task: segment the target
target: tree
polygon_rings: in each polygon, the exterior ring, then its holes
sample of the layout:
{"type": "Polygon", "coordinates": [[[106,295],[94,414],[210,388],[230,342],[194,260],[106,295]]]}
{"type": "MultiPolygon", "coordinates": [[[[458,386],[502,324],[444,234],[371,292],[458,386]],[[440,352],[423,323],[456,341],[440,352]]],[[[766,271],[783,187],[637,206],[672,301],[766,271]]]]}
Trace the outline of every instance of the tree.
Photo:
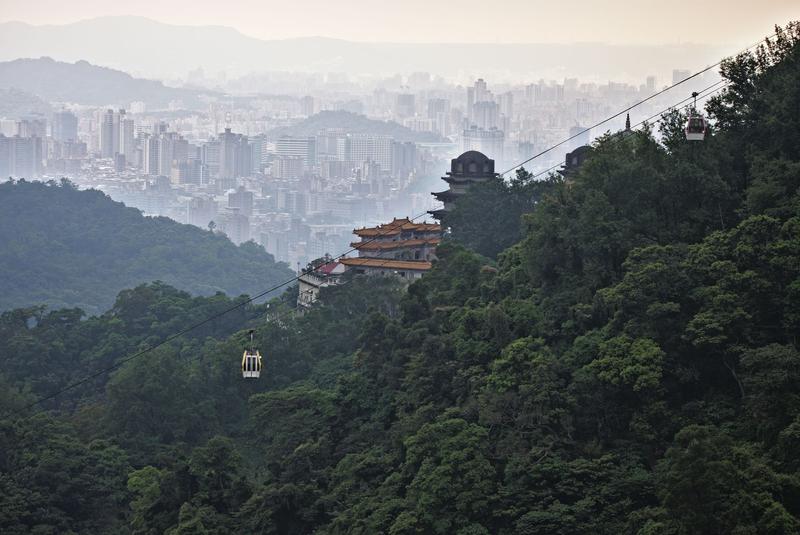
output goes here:
{"type": "Polygon", "coordinates": [[[447,214],[445,223],[451,230],[451,238],[485,257],[495,258],[498,254],[518,241],[522,235],[522,216],[533,211],[534,207],[551,185],[549,181],[538,182],[532,179],[532,175],[521,167],[508,183],[501,177],[473,185],[458,200],[453,210],[447,214]]]}

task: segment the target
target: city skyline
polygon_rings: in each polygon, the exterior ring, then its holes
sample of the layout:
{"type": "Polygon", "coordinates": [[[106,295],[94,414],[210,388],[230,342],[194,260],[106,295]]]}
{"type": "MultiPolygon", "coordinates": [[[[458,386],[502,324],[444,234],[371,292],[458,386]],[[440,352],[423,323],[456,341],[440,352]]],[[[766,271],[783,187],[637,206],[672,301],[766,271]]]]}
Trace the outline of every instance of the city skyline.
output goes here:
{"type": "Polygon", "coordinates": [[[346,0],[333,4],[320,0],[310,0],[303,4],[239,0],[222,4],[217,2],[180,0],[166,4],[152,0],[142,0],[134,11],[126,4],[111,5],[95,0],[66,4],[52,0],[45,0],[33,4],[16,0],[3,0],[0,22],[21,22],[33,25],[61,25],[110,16],[140,16],[164,23],[182,26],[211,26],[232,28],[246,36],[266,40],[276,40],[320,36],[358,42],[404,43],[580,43],[594,42],[623,45],[674,44],[741,45],[763,36],[776,23],[800,17],[800,5],[792,0],[774,0],[763,2],[713,0],[697,4],[689,0],[677,0],[668,4],[645,3],[628,0],[609,2],[590,2],[575,0],[555,3],[532,0],[505,0],[490,5],[474,0],[462,0],[456,9],[449,5],[413,0],[375,10],[367,0],[346,0]],[[724,12],[726,24],[709,25],[706,21],[724,12]]]}

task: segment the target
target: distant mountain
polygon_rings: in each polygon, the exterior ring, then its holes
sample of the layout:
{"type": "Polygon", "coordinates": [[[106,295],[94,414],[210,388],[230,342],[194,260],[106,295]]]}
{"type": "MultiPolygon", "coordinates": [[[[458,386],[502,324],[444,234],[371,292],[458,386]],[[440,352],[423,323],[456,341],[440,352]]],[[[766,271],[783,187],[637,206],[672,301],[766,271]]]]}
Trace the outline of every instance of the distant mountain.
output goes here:
{"type": "MultiPolygon", "coordinates": [[[[575,76],[602,80],[630,78],[641,79],[650,74],[671,73],[672,69],[704,66],[733,51],[702,45],[621,46],[598,43],[551,44],[454,43],[450,44],[364,43],[316,37],[280,40],[262,40],[247,36],[234,29],[220,26],[179,26],[160,23],[146,18],[125,16],[97,18],[64,25],[35,26],[18,22],[0,23],[0,60],[28,57],[50,56],[65,61],[85,60],[149,77],[176,78],[201,65],[209,73],[226,72],[229,77],[251,72],[274,70],[287,71],[387,74],[422,71],[445,75],[509,75],[528,78],[575,76]]],[[[523,40],[534,40],[537,36],[532,28],[531,34],[519,36],[523,40]]]]}
{"type": "Polygon", "coordinates": [[[275,138],[286,135],[295,136],[311,136],[316,134],[321,130],[332,128],[340,128],[349,133],[361,133],[379,135],[388,135],[399,141],[432,142],[444,141],[440,136],[432,132],[422,132],[414,131],[393,121],[383,121],[370,119],[365,116],[345,111],[323,111],[308,118],[293,126],[276,128],[269,131],[268,135],[275,138]]]}
{"type": "Polygon", "coordinates": [[[222,291],[229,295],[254,294],[291,277],[293,273],[285,264],[278,263],[260,246],[248,243],[237,247],[224,236],[165,218],[144,217],[138,210],[126,207],[95,190],[79,191],[70,185],[60,186],[34,182],[0,183],[0,310],[37,304],[47,304],[53,307],[78,307],[95,314],[107,309],[121,290],[157,280],[196,294],[209,295],[222,291]]]}
{"type": "Polygon", "coordinates": [[[172,100],[181,100],[185,106],[196,107],[199,103],[197,91],[166,87],[162,82],[135,78],[124,72],[94,65],[82,60],[75,63],[67,63],[55,60],[49,57],[42,57],[38,59],[19,59],[0,63],[0,89],[17,89],[37,96],[48,101],[61,101],[89,105],[104,105],[125,106],[134,101],[144,101],[151,107],[159,108],[166,107],[172,100]]]}

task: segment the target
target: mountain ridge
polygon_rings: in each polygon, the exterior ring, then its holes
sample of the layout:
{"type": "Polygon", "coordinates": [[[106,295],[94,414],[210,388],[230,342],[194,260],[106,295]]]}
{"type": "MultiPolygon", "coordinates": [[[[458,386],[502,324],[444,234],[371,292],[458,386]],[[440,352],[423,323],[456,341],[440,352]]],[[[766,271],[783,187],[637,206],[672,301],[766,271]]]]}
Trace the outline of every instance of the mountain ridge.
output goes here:
{"type": "Polygon", "coordinates": [[[466,74],[514,73],[529,76],[564,76],[566,65],[570,66],[569,76],[589,77],[591,72],[600,78],[643,77],[652,73],[670,72],[675,68],[689,68],[712,62],[729,50],[717,46],[690,44],[659,46],[619,45],[596,43],[556,44],[530,43],[396,43],[348,41],[329,37],[309,37],[267,40],[250,36],[227,26],[184,26],[167,24],[143,17],[118,16],[89,19],[63,25],[39,26],[15,22],[0,23],[0,60],[49,55],[68,61],[84,59],[96,64],[118,68],[137,75],[173,78],[201,65],[212,72],[221,71],[234,76],[254,72],[270,71],[329,72],[392,74],[399,72],[427,71],[448,76],[462,76],[466,74]],[[642,66],[641,53],[650,60],[642,66]],[[470,57],[470,64],[464,65],[464,57],[470,57]]]}
{"type": "Polygon", "coordinates": [[[35,95],[48,101],[68,102],[87,105],[112,105],[126,106],[132,101],[141,100],[154,107],[166,107],[172,100],[182,100],[186,106],[197,107],[200,102],[199,97],[200,91],[165,86],[161,81],[137,78],[126,72],[111,68],[92,64],[85,60],[79,60],[73,63],[58,61],[47,55],[37,58],[20,58],[10,61],[0,62],[0,89],[16,89],[35,95]]]}

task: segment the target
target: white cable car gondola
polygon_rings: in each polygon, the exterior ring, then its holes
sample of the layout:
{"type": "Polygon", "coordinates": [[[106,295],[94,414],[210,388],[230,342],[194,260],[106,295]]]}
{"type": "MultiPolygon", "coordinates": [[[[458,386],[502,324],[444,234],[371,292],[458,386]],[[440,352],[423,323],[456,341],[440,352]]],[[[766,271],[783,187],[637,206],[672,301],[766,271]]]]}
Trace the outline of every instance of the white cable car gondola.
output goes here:
{"type": "Polygon", "coordinates": [[[704,117],[696,111],[696,102],[698,93],[694,92],[691,94],[694,98],[694,104],[689,113],[685,127],[685,136],[687,141],[702,141],[704,140],[708,130],[708,124],[704,117]]]}
{"type": "Polygon", "coordinates": [[[253,338],[254,330],[249,330],[250,338],[250,348],[246,349],[243,354],[241,366],[242,366],[242,374],[244,378],[259,378],[262,367],[262,358],[258,350],[254,349],[253,338]]]}

